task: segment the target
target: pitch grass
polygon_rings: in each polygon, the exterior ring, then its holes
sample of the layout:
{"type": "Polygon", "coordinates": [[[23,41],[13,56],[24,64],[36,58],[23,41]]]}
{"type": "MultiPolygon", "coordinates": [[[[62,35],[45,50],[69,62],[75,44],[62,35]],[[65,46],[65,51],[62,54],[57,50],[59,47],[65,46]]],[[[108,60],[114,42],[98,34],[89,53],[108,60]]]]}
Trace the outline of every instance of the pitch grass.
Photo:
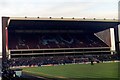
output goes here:
{"type": "MultiPolygon", "coordinates": [[[[73,79],[71,80],[75,79],[82,80],[80,79],[85,80],[82,78],[94,78],[90,80],[101,78],[105,80],[113,80],[112,78],[118,78],[118,67],[119,69],[118,63],[99,63],[97,64],[92,65],[90,64],[72,64],[64,65],[54,66],[50,66],[34,67],[27,68],[23,68],[22,67],[23,71],[36,76],[41,76],[49,78],[54,78],[69,79],[73,79]],[[110,79],[107,79],[108,78],[110,79]]],[[[115,79],[117,80],[119,79],[115,79]]]]}

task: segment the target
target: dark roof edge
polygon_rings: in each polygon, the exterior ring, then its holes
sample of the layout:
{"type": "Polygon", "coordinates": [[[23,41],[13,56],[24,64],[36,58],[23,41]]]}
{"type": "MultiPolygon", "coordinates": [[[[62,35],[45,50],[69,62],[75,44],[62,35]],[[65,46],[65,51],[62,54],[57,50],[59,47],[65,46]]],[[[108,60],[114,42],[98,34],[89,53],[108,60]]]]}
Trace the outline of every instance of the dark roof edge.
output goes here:
{"type": "MultiPolygon", "coordinates": [[[[26,17],[9,17],[10,20],[53,20],[66,21],[94,21],[107,22],[119,22],[118,19],[109,19],[105,18],[101,19],[95,18],[91,19],[93,18],[73,18],[75,17],[71,18],[66,18],[62,17],[58,18],[50,17],[28,17],[24,16],[26,17]]],[[[4,16],[3,15],[3,17],[4,17],[4,16]]]]}

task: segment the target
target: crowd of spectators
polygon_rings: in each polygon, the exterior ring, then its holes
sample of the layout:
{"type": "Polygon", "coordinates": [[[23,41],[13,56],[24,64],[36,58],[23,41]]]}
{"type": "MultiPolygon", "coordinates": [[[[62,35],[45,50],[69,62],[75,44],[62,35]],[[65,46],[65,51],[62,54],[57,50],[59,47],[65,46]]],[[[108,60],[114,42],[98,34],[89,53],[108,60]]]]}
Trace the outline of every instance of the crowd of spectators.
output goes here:
{"type": "Polygon", "coordinates": [[[99,63],[100,62],[107,61],[111,61],[118,60],[118,59],[117,55],[71,55],[59,56],[55,55],[57,56],[45,56],[33,57],[29,57],[15,58],[11,58],[9,61],[10,67],[21,66],[30,66],[28,67],[32,66],[36,66],[49,65],[59,65],[64,64],[79,63],[86,63],[91,61],[92,60],[95,62],[99,63]]]}

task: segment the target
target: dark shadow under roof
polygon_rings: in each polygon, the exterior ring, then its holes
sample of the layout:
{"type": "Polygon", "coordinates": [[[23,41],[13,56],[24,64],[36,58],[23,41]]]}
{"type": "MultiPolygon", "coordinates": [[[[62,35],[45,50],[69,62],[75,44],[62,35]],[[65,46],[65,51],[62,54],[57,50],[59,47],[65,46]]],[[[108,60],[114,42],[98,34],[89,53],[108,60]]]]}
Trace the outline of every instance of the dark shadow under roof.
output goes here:
{"type": "Polygon", "coordinates": [[[54,20],[56,19],[52,20],[46,19],[47,20],[43,19],[44,20],[40,19],[41,20],[37,19],[33,20],[35,19],[29,19],[25,20],[27,19],[21,19],[23,20],[19,19],[20,20],[16,19],[17,20],[13,19],[11,20],[10,21],[10,22],[8,26],[8,27],[11,31],[12,29],[15,30],[20,30],[24,29],[23,30],[27,29],[30,30],[28,29],[37,30],[35,29],[40,30],[38,29],[43,30],[47,30],[45,29],[50,30],[55,30],[53,29],[58,30],[63,30],[61,29],[68,30],[84,30],[92,32],[96,32],[104,30],[109,28],[113,28],[118,26],[119,22],[115,21],[106,21],[102,20],[104,21],[94,20],[63,20],[65,19],[61,20],[58,19],[54,20]]]}

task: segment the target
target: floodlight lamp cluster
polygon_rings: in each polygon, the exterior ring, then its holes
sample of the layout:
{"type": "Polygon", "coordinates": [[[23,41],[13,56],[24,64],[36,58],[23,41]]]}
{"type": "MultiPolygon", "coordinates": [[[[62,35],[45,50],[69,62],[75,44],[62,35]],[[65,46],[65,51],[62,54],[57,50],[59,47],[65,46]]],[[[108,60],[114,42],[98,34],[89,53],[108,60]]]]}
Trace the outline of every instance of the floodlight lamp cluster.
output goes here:
{"type": "MultiPolygon", "coordinates": [[[[85,16],[84,18],[81,19],[86,20],[85,16]]],[[[49,19],[52,19],[52,17],[49,17],[49,19]]],[[[64,17],[59,18],[62,19],[64,19],[64,17]]],[[[72,17],[72,19],[75,19],[75,17],[72,17]]],[[[93,20],[96,20],[96,18],[93,18],[93,20]]],[[[106,20],[106,18],[103,18],[103,20],[106,20]]],[[[39,16],[36,18],[41,18],[39,16]]],[[[26,15],[25,18],[28,18],[26,15]]],[[[114,17],[113,20],[116,20],[114,17]]]]}

